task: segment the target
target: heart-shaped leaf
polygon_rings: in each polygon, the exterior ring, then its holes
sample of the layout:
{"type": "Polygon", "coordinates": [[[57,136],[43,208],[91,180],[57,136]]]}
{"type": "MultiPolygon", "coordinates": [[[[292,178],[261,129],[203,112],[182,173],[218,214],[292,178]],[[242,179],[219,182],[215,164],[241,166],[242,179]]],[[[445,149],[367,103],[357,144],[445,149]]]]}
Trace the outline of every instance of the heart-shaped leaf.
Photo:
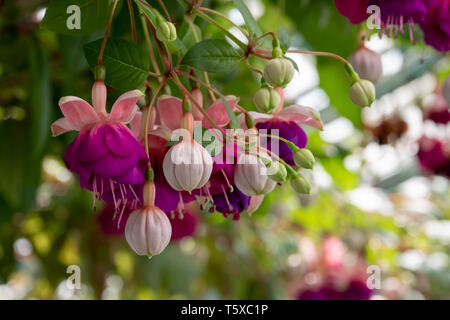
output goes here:
{"type": "MultiPolygon", "coordinates": [[[[150,68],[148,55],[144,49],[131,42],[125,40],[110,38],[107,42],[103,57],[103,61],[106,71],[105,83],[114,88],[124,90],[129,90],[139,88],[143,83],[148,75],[150,68]]],[[[84,45],[84,53],[89,64],[93,69],[96,65],[103,38],[98,40],[84,45]]]]}
{"type": "Polygon", "coordinates": [[[230,44],[224,40],[214,39],[209,39],[200,42],[191,47],[185,56],[182,62],[183,64],[191,66],[201,71],[210,72],[228,72],[234,68],[242,55],[242,51],[234,48],[230,44]]]}

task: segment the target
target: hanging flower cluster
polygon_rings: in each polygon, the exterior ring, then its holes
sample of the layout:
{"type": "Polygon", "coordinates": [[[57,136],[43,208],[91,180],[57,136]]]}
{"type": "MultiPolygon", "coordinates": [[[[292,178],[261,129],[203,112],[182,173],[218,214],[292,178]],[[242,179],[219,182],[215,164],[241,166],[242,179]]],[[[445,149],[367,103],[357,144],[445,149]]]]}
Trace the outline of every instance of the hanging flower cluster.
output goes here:
{"type": "Polygon", "coordinates": [[[414,42],[414,30],[416,23],[420,26],[424,34],[424,39],[427,44],[442,52],[446,52],[450,50],[450,0],[335,0],[335,4],[337,9],[343,16],[347,17],[352,24],[359,24],[365,21],[369,16],[367,10],[369,6],[375,5],[379,7],[382,31],[390,37],[392,36],[396,37],[399,33],[404,34],[406,28],[412,42],[414,42]]]}
{"type": "MultiPolygon", "coordinates": [[[[150,256],[160,254],[171,240],[192,234],[196,223],[185,207],[195,201],[204,212],[218,212],[237,221],[243,212],[251,213],[257,209],[265,196],[279,185],[289,182],[295,192],[308,195],[312,186],[302,171],[314,168],[315,156],[306,148],[308,140],[304,125],[321,130],[323,126],[318,112],[311,108],[298,105],[285,106],[283,88],[289,84],[295,72],[292,62],[286,58],[276,34],[269,32],[254,39],[249,36],[248,46],[235,38],[224,28],[220,28],[246,52],[244,58],[249,68],[261,76],[261,87],[255,94],[253,99],[257,112],[249,111],[239,105],[239,97],[224,95],[212,87],[206,75],[203,82],[196,75],[195,68],[191,67],[188,74],[175,63],[167,45],[177,39],[176,25],[167,20],[146,2],[137,1],[147,20],[143,27],[151,29],[163,66],[151,58],[155,72],[151,72],[145,82],[146,92],[135,90],[122,94],[107,113],[107,89],[105,82],[106,71],[102,59],[114,11],[113,7],[94,73],[95,77],[91,104],[77,97],[62,97],[59,104],[64,117],[51,124],[54,136],[70,131],[78,131],[78,135],[66,150],[64,157],[67,167],[79,177],[81,187],[92,192],[94,205],[96,200],[102,199],[107,205],[98,218],[105,234],[124,234],[129,245],[137,254],[150,256]],[[248,54],[267,61],[263,71],[253,68],[248,61],[248,54]],[[262,49],[258,41],[267,36],[273,37],[272,49],[262,49]],[[164,90],[169,91],[169,80],[179,89],[178,97],[160,93],[164,90]],[[201,87],[209,93],[211,103],[206,105],[201,87]],[[180,77],[190,80],[190,87],[186,88],[180,77]],[[186,230],[176,230],[180,224],[186,225],[186,230]],[[149,79],[158,84],[156,90],[150,83],[149,79]],[[110,225],[105,220],[108,215],[111,219],[110,225]],[[111,223],[117,229],[111,230],[111,223]],[[137,104],[141,98],[140,109],[137,104]]],[[[348,61],[332,53],[318,53],[340,60],[351,82],[349,97],[359,107],[370,106],[376,97],[373,83],[378,77],[370,76],[371,62],[365,55],[373,53],[362,52],[354,57],[358,73],[348,61]]],[[[188,11],[220,27],[217,23],[206,14],[199,4],[188,11]]],[[[295,50],[290,52],[312,54],[295,50]]]]}

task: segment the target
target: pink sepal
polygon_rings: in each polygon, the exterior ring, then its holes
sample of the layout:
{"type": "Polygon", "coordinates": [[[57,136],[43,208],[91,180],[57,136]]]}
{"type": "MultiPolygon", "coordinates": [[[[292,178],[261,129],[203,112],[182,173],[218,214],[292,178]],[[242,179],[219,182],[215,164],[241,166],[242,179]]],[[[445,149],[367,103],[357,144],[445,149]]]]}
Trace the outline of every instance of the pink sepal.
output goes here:
{"type": "Polygon", "coordinates": [[[136,104],[139,99],[144,94],[139,90],[132,90],[121,95],[114,104],[111,110],[110,116],[110,120],[120,122],[126,124],[132,121],[135,115],[138,110],[138,106],[136,104]]]}
{"type": "Polygon", "coordinates": [[[52,133],[54,137],[69,131],[77,130],[77,128],[73,125],[65,118],[61,118],[52,123],[51,128],[52,133]]]}
{"type": "Polygon", "coordinates": [[[72,96],[67,96],[60,99],[59,104],[61,110],[67,120],[74,128],[74,130],[81,130],[84,126],[100,121],[99,117],[91,105],[84,100],[80,98],[72,96]]]}
{"type": "Polygon", "coordinates": [[[140,136],[141,126],[142,117],[143,113],[141,111],[137,111],[134,116],[130,123],[130,127],[135,136],[138,137],[140,136]]]}
{"type": "Polygon", "coordinates": [[[311,108],[298,105],[292,105],[285,108],[280,111],[276,116],[276,118],[287,121],[293,121],[299,124],[304,124],[318,129],[323,131],[323,124],[320,118],[320,114],[315,110],[311,108]]]}
{"type": "MultiPolygon", "coordinates": [[[[194,99],[197,103],[199,106],[203,107],[203,98],[201,90],[198,88],[194,88],[191,93],[194,99]]],[[[204,117],[204,116],[195,105],[195,104],[193,101],[191,104],[192,109],[192,113],[194,117],[194,119],[198,121],[202,121],[204,117]]]]}
{"type": "Polygon", "coordinates": [[[182,100],[178,98],[170,96],[165,95],[158,99],[157,106],[159,116],[161,123],[167,127],[172,130],[179,129],[181,120],[183,114],[182,109],[182,100]]]}
{"type": "MultiPolygon", "coordinates": [[[[216,125],[220,127],[226,126],[230,121],[226,108],[222,100],[218,99],[208,108],[207,113],[216,125]]],[[[226,100],[230,108],[234,111],[240,99],[233,97],[225,97],[226,100]]],[[[203,127],[210,129],[212,127],[208,120],[204,119],[203,122],[203,127]]]]}

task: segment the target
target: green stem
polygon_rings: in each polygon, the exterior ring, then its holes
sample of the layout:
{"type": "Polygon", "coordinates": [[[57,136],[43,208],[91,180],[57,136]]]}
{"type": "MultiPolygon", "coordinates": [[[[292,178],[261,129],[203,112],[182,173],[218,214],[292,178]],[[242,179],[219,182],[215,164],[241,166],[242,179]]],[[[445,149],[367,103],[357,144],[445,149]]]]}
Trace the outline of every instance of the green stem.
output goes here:
{"type": "MultiPolygon", "coordinates": [[[[193,22],[190,16],[186,15],[186,19],[192,30],[195,40],[198,43],[200,41],[200,37],[198,35],[193,22]]],[[[205,79],[205,83],[211,86],[211,85],[208,74],[207,72],[203,72],[203,75],[205,79]]],[[[211,89],[208,89],[208,91],[213,102],[216,100],[216,97],[214,93],[211,89]]]]}
{"type": "Polygon", "coordinates": [[[97,64],[100,65],[102,65],[102,60],[108,37],[110,32],[112,22],[114,15],[114,13],[118,3],[118,0],[115,0],[112,7],[108,22],[105,33],[101,48],[100,50],[97,64]]]}
{"type": "Polygon", "coordinates": [[[230,32],[224,27],[217,22],[206,14],[201,11],[195,8],[194,12],[201,18],[207,21],[212,24],[213,24],[220,29],[234,42],[243,50],[246,51],[247,49],[247,45],[238,39],[230,32]]]}
{"type": "MultiPolygon", "coordinates": [[[[165,85],[167,81],[167,78],[164,78],[162,82],[160,84],[152,97],[152,98],[148,106],[147,113],[145,118],[144,133],[144,137],[145,149],[146,153],[150,160],[149,149],[148,137],[149,127],[149,123],[151,111],[151,109],[153,106],[159,93],[165,85]]],[[[151,168],[151,164],[149,159],[149,168],[151,168]]]]}
{"type": "Polygon", "coordinates": [[[236,24],[223,14],[219,12],[208,8],[202,7],[198,9],[198,10],[213,14],[214,14],[222,18],[227,21],[235,27],[236,27],[248,40],[249,36],[248,32],[236,24]]]}
{"type": "Polygon", "coordinates": [[[301,150],[295,144],[288,140],[279,136],[274,135],[266,134],[259,133],[260,136],[265,136],[267,137],[279,139],[281,141],[285,142],[292,151],[292,149],[297,150],[301,150]]]}
{"type": "Polygon", "coordinates": [[[153,46],[151,40],[150,36],[146,19],[143,14],[143,12],[141,8],[139,8],[139,12],[141,17],[141,21],[143,29],[144,35],[149,52],[150,57],[154,70],[156,73],[160,73],[160,70],[154,54],[153,46]]]}

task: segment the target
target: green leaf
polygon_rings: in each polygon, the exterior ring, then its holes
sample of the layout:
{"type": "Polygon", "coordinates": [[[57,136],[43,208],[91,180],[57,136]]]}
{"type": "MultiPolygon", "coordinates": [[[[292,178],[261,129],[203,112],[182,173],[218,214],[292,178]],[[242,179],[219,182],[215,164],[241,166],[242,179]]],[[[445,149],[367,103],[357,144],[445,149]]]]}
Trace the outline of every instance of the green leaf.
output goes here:
{"type": "Polygon", "coordinates": [[[201,71],[210,72],[228,72],[236,67],[238,60],[242,55],[242,51],[234,48],[224,40],[214,39],[209,39],[200,42],[191,47],[183,59],[182,64],[189,65],[201,71]]]}
{"type": "Polygon", "coordinates": [[[280,41],[280,46],[283,52],[286,53],[286,52],[289,48],[291,44],[291,39],[287,31],[281,26],[280,26],[278,35],[279,43],[280,41]]]}
{"type": "MultiPolygon", "coordinates": [[[[103,63],[106,69],[106,74],[105,83],[116,89],[127,90],[139,88],[144,82],[149,73],[150,67],[147,51],[131,42],[125,40],[110,38],[107,42],[103,57],[103,63]]],[[[89,64],[93,69],[96,65],[103,38],[98,40],[84,45],[84,53],[89,64]]]]}
{"type": "Polygon", "coordinates": [[[156,16],[158,13],[150,8],[150,7],[143,4],[142,3],[142,2],[138,0],[134,0],[136,4],[139,8],[150,21],[153,25],[153,26],[157,26],[158,24],[157,16],[156,16]]]}
{"type": "Polygon", "coordinates": [[[296,61],[289,57],[284,57],[287,59],[291,62],[293,66],[296,71],[300,72],[298,65],[296,62],[296,61]]]}
{"type": "Polygon", "coordinates": [[[245,1],[239,0],[233,0],[234,3],[237,9],[239,10],[243,17],[246,24],[253,35],[259,36],[263,33],[262,32],[256,21],[250,12],[250,11],[244,2],[245,1]]]}
{"type": "MultiPolygon", "coordinates": [[[[72,0],[52,0],[46,10],[45,15],[41,23],[41,27],[57,33],[69,35],[87,35],[106,27],[113,4],[114,0],[80,0],[76,1],[72,0]],[[80,20],[80,29],[68,29],[68,23],[72,22],[72,16],[77,13],[74,11],[67,12],[69,7],[73,5],[79,6],[80,20]]],[[[119,1],[115,13],[116,15],[120,10],[122,5],[122,1],[119,1]]]]}
{"type": "Polygon", "coordinates": [[[239,129],[240,127],[240,125],[235,114],[227,102],[224,96],[220,93],[220,97],[225,106],[226,110],[230,120],[230,123],[233,129],[239,129]]]}
{"type": "Polygon", "coordinates": [[[50,75],[49,71],[47,58],[42,50],[38,49],[36,45],[31,52],[31,58],[30,60],[32,81],[31,94],[32,115],[31,122],[31,134],[33,141],[33,145],[31,150],[32,160],[35,160],[39,158],[50,136],[51,112],[52,108],[50,75]]]}
{"type": "Polygon", "coordinates": [[[195,34],[193,28],[188,25],[190,24],[186,24],[187,26],[186,32],[184,29],[184,25],[183,24],[180,30],[180,36],[181,40],[186,47],[186,48],[190,48],[191,47],[197,43],[197,40],[196,35],[200,41],[202,38],[202,32],[199,26],[198,26],[194,24],[195,34]]]}

